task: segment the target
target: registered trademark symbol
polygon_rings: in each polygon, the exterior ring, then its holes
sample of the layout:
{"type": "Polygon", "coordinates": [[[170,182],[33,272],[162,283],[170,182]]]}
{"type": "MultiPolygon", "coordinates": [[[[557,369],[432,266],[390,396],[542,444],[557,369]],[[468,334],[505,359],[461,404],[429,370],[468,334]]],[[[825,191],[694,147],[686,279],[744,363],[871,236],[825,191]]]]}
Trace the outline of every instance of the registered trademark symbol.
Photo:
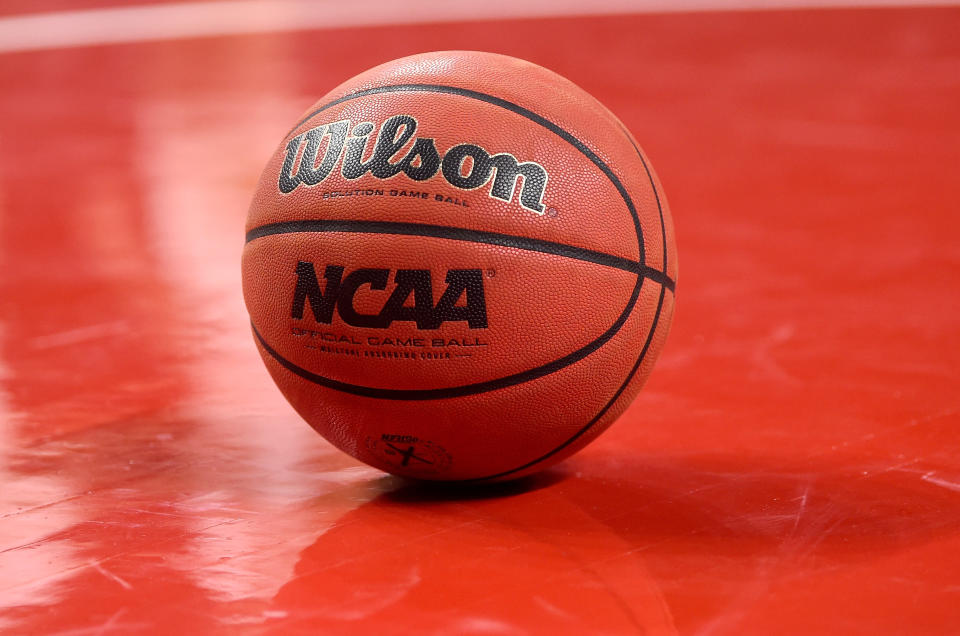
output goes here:
{"type": "Polygon", "coordinates": [[[558,216],[559,216],[559,210],[553,207],[548,207],[546,211],[546,215],[549,217],[554,218],[558,216]]]}
{"type": "Polygon", "coordinates": [[[486,276],[491,278],[496,276],[496,270],[494,269],[487,269],[486,272],[486,276]]]}

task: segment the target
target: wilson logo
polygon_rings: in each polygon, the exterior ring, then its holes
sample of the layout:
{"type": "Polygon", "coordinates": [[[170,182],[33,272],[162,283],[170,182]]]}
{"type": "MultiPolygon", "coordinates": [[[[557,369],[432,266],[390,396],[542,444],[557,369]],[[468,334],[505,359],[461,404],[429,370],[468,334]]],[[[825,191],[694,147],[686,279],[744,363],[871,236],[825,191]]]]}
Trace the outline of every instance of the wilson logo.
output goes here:
{"type": "Polygon", "coordinates": [[[343,266],[327,265],[324,271],[325,287],[321,290],[314,263],[300,261],[295,268],[297,278],[291,310],[291,318],[303,320],[307,302],[317,323],[331,324],[335,310],[345,324],[368,328],[386,328],[396,321],[414,321],[419,329],[436,329],[446,322],[466,322],[471,329],[487,328],[487,318],[482,271],[478,269],[449,270],[445,276],[446,289],[435,304],[430,270],[397,270],[393,278],[394,287],[388,296],[384,293],[385,302],[377,314],[358,313],[353,300],[359,294],[372,294],[385,291],[390,280],[390,269],[357,269],[345,276],[343,266]],[[411,294],[413,298],[412,306],[408,305],[411,294]],[[370,290],[359,291],[366,285],[370,290]]]}
{"type": "Polygon", "coordinates": [[[353,123],[348,119],[318,126],[291,139],[286,146],[286,155],[279,177],[278,188],[284,195],[293,191],[299,186],[311,187],[323,182],[340,166],[340,174],[347,180],[358,179],[368,173],[379,179],[387,179],[402,173],[414,181],[425,181],[440,173],[450,185],[463,190],[479,189],[492,181],[489,191],[491,197],[508,202],[513,200],[518,181],[521,181],[519,200],[521,206],[538,214],[544,214],[543,197],[548,177],[545,168],[536,162],[520,162],[514,155],[507,153],[491,154],[476,144],[460,144],[452,147],[441,157],[433,138],[415,138],[418,122],[411,115],[396,115],[386,119],[373,139],[374,124],[370,122],[353,123]]]}

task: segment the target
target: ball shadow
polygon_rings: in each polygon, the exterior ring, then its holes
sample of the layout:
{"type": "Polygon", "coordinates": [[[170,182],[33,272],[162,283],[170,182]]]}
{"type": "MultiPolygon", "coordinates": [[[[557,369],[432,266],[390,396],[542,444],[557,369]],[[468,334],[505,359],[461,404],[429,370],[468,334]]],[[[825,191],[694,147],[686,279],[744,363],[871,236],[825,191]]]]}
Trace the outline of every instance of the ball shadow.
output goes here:
{"type": "Polygon", "coordinates": [[[535,492],[552,486],[565,480],[569,473],[562,467],[553,467],[538,473],[513,480],[498,482],[449,482],[414,480],[396,476],[387,476],[378,480],[377,487],[382,489],[381,499],[394,503],[414,505],[424,503],[463,501],[506,498],[535,492]]]}

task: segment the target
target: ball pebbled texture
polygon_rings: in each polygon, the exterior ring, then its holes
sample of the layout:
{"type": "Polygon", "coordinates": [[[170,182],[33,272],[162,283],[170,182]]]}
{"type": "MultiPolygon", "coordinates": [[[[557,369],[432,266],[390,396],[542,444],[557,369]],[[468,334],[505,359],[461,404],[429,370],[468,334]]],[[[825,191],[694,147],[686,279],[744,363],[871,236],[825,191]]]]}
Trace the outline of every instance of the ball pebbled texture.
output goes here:
{"type": "Polygon", "coordinates": [[[578,451],[609,426],[637,395],[660,353],[672,320],[677,263],[672,220],[657,176],[629,132],[603,105],[567,79],[529,62],[490,53],[451,51],[410,56],[375,67],[338,86],[306,111],[281,142],[261,176],[248,216],[242,263],[244,296],[257,345],[272,378],[298,413],[326,439],[363,462],[397,475],[432,480],[503,480],[535,472],[578,451]]]}

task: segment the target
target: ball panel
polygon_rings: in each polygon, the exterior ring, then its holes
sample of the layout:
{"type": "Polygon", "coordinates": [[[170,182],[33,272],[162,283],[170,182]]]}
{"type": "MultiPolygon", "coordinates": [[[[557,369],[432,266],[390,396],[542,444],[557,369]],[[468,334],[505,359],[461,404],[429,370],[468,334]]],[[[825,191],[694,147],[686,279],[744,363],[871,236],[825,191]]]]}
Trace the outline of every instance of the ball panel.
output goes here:
{"type": "MultiPolygon", "coordinates": [[[[611,330],[628,306],[637,278],[635,273],[574,259],[504,247],[424,237],[333,233],[313,234],[296,233],[265,237],[247,244],[244,250],[244,293],[253,324],[267,343],[285,359],[316,374],[349,384],[396,389],[429,389],[487,382],[547,365],[589,345],[611,330]],[[343,267],[340,282],[362,268],[379,268],[388,282],[381,291],[365,285],[353,293],[349,304],[362,316],[384,316],[385,326],[357,327],[334,306],[318,320],[310,300],[295,293],[301,286],[300,263],[309,263],[307,275],[317,294],[324,293],[331,282],[323,278],[327,266],[343,267]],[[398,297],[408,309],[420,308],[429,320],[452,285],[444,281],[450,272],[472,272],[482,288],[483,327],[470,325],[469,314],[428,329],[414,320],[394,319],[398,297]],[[395,282],[402,272],[429,272],[431,297],[423,298],[395,282]]],[[[459,296],[457,305],[465,307],[471,299],[468,292],[459,296]]]]}
{"type": "MultiPolygon", "coordinates": [[[[271,374],[295,409],[319,432],[338,447],[379,468],[419,478],[456,480],[479,479],[520,468],[542,457],[549,456],[528,470],[539,470],[580,449],[609,425],[639,390],[644,380],[638,373],[631,376],[640,352],[633,345],[639,340],[644,342],[656,313],[661,288],[655,284],[645,284],[637,309],[612,341],[578,363],[537,380],[491,392],[453,399],[414,402],[362,398],[319,386],[292,375],[260,346],[260,352],[271,374]],[[384,436],[419,440],[405,444],[417,448],[427,442],[446,453],[442,473],[429,466],[397,466],[381,442],[384,436]],[[571,438],[592,423],[591,427],[569,444],[571,438]]],[[[651,343],[646,356],[657,355],[651,343]]],[[[520,471],[502,477],[519,477],[520,471]]]]}
{"type": "MultiPolygon", "coordinates": [[[[639,258],[636,223],[621,193],[597,164],[567,141],[526,116],[493,104],[457,94],[409,92],[391,92],[354,98],[325,110],[298,127],[275,154],[262,175],[247,224],[247,231],[269,223],[308,218],[351,219],[384,219],[495,231],[563,243],[635,260],[639,258]],[[288,158],[287,144],[310,129],[349,119],[352,127],[365,120],[379,125],[394,116],[416,112],[414,136],[391,158],[397,164],[411,152],[418,138],[431,139],[441,164],[431,177],[419,182],[402,173],[381,179],[368,172],[355,179],[344,178],[345,152],[335,153],[340,146],[328,133],[317,150],[316,165],[322,165],[329,150],[333,167],[326,178],[312,187],[302,183],[288,193],[279,192],[278,184],[288,158]],[[484,184],[466,191],[448,183],[442,165],[451,149],[466,144],[479,146],[490,156],[509,154],[519,163],[536,162],[547,174],[540,213],[523,207],[521,201],[525,184],[524,177],[504,180],[513,191],[507,201],[493,196],[501,170],[490,170],[484,184]]],[[[621,135],[622,155],[644,173],[628,140],[621,135]]],[[[299,141],[296,161],[285,172],[299,168],[308,142],[299,141]]],[[[369,159],[380,132],[379,128],[369,134],[365,158],[369,159]]]]}
{"type": "Polygon", "coordinates": [[[630,154],[627,148],[620,148],[623,126],[616,117],[598,100],[571,81],[541,66],[509,56],[473,51],[439,51],[410,56],[382,64],[358,75],[330,91],[305,112],[305,117],[329,102],[357,92],[385,86],[408,84],[434,84],[457,87],[495,96],[530,110],[550,121],[557,123],[578,138],[592,140],[591,147],[595,152],[610,153],[607,164],[625,161],[630,154]]]}
{"type": "MultiPolygon", "coordinates": [[[[649,192],[650,180],[642,163],[638,162],[637,144],[627,129],[613,113],[594,97],[569,80],[541,66],[509,56],[473,51],[438,51],[405,57],[372,68],[341,84],[319,100],[304,113],[304,118],[329,102],[360,91],[401,84],[436,84],[458,87],[495,96],[525,108],[558,125],[583,142],[622,179],[633,197],[649,192]],[[630,180],[638,187],[630,187],[630,180]]],[[[644,207],[637,203],[638,212],[648,212],[642,227],[652,227],[659,222],[656,201],[651,198],[644,207]]],[[[647,232],[645,238],[650,244],[649,252],[661,253],[658,233],[647,232]]],[[[657,182],[663,206],[662,189],[657,182]]]]}

